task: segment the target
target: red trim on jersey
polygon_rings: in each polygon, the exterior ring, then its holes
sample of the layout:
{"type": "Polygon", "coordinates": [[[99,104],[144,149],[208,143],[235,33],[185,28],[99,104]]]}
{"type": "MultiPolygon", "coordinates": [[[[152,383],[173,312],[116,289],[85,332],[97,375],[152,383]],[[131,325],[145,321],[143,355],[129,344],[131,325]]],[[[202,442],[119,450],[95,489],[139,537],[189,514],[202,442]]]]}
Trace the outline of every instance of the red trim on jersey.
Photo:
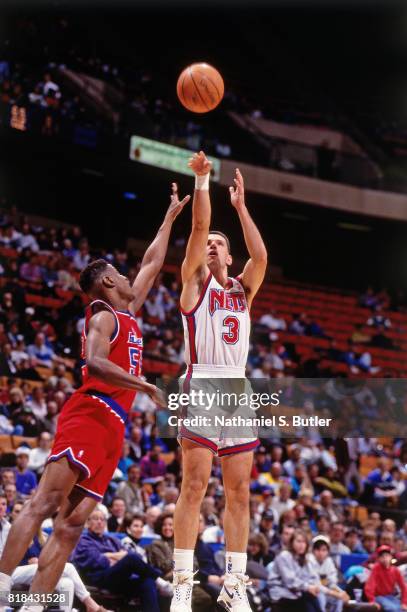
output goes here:
{"type": "Polygon", "coordinates": [[[186,311],[180,306],[180,310],[183,315],[188,316],[193,315],[202,302],[204,298],[206,292],[210,281],[212,277],[212,273],[210,271],[205,282],[200,295],[196,304],[190,311],[186,311]]]}
{"type": "Polygon", "coordinates": [[[190,381],[192,377],[193,369],[193,367],[191,363],[190,365],[188,365],[186,376],[183,383],[183,392],[189,393],[190,387],[190,381]]]}
{"type": "Polygon", "coordinates": [[[119,318],[116,312],[112,306],[103,300],[99,299],[93,301],[89,304],[87,308],[90,315],[85,317],[84,330],[84,335],[86,339],[89,324],[91,317],[95,314],[97,314],[93,312],[93,306],[98,303],[100,303],[107,307],[107,310],[111,312],[115,318],[115,329],[111,337],[110,342],[111,344],[118,338],[120,330],[120,323],[119,318]]]}
{"type": "Polygon", "coordinates": [[[260,441],[257,439],[250,442],[233,446],[223,448],[218,450],[219,457],[236,454],[253,450],[260,445],[260,441]]]}
{"type": "Polygon", "coordinates": [[[197,363],[196,343],[195,340],[196,328],[194,315],[187,317],[187,323],[189,340],[190,358],[192,364],[197,363]]]}
{"type": "Polygon", "coordinates": [[[188,431],[183,425],[180,432],[180,439],[185,438],[199,445],[209,449],[215,454],[217,453],[217,447],[215,443],[208,439],[201,436],[196,435],[188,431]]]}

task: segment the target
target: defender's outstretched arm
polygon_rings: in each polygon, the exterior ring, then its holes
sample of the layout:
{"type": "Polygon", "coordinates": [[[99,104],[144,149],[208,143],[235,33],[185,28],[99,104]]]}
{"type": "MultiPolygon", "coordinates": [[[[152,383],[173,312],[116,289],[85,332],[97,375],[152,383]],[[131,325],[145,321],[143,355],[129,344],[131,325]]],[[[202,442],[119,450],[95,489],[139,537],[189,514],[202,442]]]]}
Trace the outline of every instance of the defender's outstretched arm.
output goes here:
{"type": "Polygon", "coordinates": [[[132,290],[134,298],[130,305],[130,310],[134,315],[141,308],[155,280],[163,265],[168,246],[169,239],[173,223],[176,218],[190,199],[189,194],[180,201],[178,197],[178,188],[176,183],[172,183],[172,189],[171,202],[166,214],[163,222],[155,238],[146,251],[141,264],[140,270],[132,286],[132,290]]]}

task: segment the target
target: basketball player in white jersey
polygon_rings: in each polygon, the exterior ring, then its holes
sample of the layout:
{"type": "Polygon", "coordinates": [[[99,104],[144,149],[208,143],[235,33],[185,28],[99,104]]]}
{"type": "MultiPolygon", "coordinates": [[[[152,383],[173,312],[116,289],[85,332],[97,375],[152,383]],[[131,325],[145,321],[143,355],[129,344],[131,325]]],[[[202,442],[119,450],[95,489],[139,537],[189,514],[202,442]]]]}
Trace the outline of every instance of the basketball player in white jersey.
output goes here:
{"type": "MultiPolygon", "coordinates": [[[[239,217],[250,258],[239,276],[234,279],[228,277],[228,268],[232,263],[228,238],[224,234],[210,231],[211,211],[209,192],[209,176],[212,165],[201,151],[190,159],[189,165],[195,174],[192,227],[181,272],[182,276],[181,310],[184,322],[187,371],[185,378],[193,383],[193,379],[244,378],[249,345],[250,321],[250,306],[263,280],[267,264],[267,252],[262,238],[245,205],[243,176],[236,169],[235,187],[230,187],[231,203],[239,217]]],[[[180,434],[183,456],[183,477],[181,491],[175,511],[174,594],[170,612],[190,612],[193,583],[193,557],[198,531],[200,506],[206,491],[214,453],[221,457],[226,504],[224,522],[226,549],[226,577],[217,602],[224,608],[236,612],[249,612],[250,608],[246,593],[246,553],[249,531],[249,490],[254,448],[259,444],[257,438],[223,438],[221,430],[214,439],[182,427],[180,434]]]]}

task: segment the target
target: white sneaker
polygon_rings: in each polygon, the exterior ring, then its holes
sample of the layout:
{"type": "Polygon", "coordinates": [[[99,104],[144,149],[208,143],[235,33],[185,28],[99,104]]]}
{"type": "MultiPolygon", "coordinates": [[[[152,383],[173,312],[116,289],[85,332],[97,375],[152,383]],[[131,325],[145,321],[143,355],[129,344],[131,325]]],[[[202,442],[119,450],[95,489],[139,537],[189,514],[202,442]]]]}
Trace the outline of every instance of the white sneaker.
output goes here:
{"type": "Polygon", "coordinates": [[[227,611],[240,612],[252,612],[247,598],[246,587],[251,584],[249,581],[249,577],[243,574],[236,573],[232,574],[227,574],[220,594],[216,602],[227,611]]]}
{"type": "Polygon", "coordinates": [[[173,584],[168,581],[160,577],[156,578],[156,583],[157,589],[160,594],[161,595],[165,597],[172,597],[174,593],[173,584]]]}
{"type": "Polygon", "coordinates": [[[193,585],[200,582],[193,579],[196,572],[195,573],[189,570],[183,571],[174,571],[173,576],[173,585],[174,593],[170,608],[170,612],[192,612],[192,593],[193,585]]]}

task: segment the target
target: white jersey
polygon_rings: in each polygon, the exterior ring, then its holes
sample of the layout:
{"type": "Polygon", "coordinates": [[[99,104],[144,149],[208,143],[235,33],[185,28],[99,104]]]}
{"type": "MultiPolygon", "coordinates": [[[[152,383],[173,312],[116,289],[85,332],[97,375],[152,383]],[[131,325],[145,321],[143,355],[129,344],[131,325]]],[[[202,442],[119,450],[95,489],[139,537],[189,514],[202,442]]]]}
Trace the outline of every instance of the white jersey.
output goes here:
{"type": "Polygon", "coordinates": [[[220,366],[243,369],[243,376],[247,361],[249,346],[250,324],[250,317],[246,298],[243,286],[238,279],[229,278],[228,286],[224,288],[210,272],[207,278],[197,303],[193,309],[187,312],[181,309],[184,329],[185,345],[185,361],[188,366],[195,364],[203,365],[220,366]]]}

